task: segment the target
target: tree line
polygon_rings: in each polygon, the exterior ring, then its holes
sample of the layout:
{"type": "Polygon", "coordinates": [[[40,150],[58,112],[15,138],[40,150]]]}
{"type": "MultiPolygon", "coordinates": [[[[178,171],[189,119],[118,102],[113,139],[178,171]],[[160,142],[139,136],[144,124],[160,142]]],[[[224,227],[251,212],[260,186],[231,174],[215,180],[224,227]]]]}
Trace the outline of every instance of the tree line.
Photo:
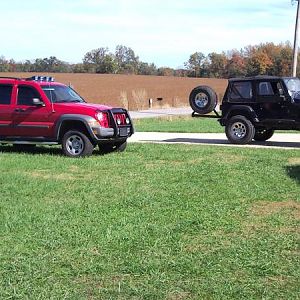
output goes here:
{"type": "Polygon", "coordinates": [[[112,53],[107,47],[102,47],[90,51],[85,54],[81,63],[72,64],[58,59],[54,56],[47,58],[40,58],[18,62],[13,59],[7,59],[3,56],[0,56],[0,72],[43,72],[66,73],[87,73],[110,74],[128,74],[147,75],[170,76],[193,77],[229,78],[241,76],[269,75],[282,76],[290,76],[292,67],[292,60],[293,50],[290,42],[277,44],[271,43],[262,43],[258,45],[251,46],[247,46],[240,50],[235,50],[219,53],[213,52],[206,55],[199,51],[191,54],[187,61],[183,63],[184,67],[176,69],[168,67],[158,67],[153,63],[142,62],[131,48],[119,44],[112,53]]]}

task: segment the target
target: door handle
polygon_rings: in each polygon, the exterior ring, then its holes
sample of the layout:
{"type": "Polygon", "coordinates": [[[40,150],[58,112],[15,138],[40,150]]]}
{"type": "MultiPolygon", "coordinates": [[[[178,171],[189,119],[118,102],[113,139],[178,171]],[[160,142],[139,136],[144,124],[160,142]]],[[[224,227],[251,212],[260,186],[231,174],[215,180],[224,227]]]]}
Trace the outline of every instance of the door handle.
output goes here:
{"type": "Polygon", "coordinates": [[[25,109],[19,108],[17,108],[13,111],[18,112],[25,112],[25,109]]]}

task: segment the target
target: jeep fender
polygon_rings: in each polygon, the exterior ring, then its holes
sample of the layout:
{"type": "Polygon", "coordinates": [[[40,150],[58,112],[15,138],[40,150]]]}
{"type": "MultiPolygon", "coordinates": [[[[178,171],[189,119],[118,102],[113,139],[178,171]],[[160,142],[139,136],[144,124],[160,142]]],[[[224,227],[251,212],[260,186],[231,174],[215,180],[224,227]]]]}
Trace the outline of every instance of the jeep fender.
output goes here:
{"type": "Polygon", "coordinates": [[[97,140],[97,139],[91,128],[90,124],[91,124],[96,120],[92,117],[87,115],[73,114],[65,114],[60,117],[56,123],[54,131],[55,136],[57,140],[59,140],[63,123],[66,121],[70,121],[79,122],[84,125],[84,126],[89,134],[89,135],[93,140],[97,140]]]}
{"type": "Polygon", "coordinates": [[[227,111],[226,115],[222,116],[222,117],[220,120],[221,125],[226,125],[227,121],[232,117],[236,115],[242,115],[244,116],[252,122],[255,123],[259,122],[259,120],[255,112],[252,107],[243,105],[235,105],[235,106],[231,108],[227,111]]]}

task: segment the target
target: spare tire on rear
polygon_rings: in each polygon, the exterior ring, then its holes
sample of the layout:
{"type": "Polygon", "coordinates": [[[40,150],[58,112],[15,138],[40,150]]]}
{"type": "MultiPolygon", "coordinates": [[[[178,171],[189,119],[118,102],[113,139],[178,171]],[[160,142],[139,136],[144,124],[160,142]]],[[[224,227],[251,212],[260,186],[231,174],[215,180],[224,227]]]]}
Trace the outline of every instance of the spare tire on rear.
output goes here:
{"type": "Polygon", "coordinates": [[[199,114],[207,114],[213,111],[215,108],[217,104],[217,95],[215,91],[211,88],[207,86],[198,86],[192,90],[189,97],[189,101],[190,105],[195,112],[199,114]]]}

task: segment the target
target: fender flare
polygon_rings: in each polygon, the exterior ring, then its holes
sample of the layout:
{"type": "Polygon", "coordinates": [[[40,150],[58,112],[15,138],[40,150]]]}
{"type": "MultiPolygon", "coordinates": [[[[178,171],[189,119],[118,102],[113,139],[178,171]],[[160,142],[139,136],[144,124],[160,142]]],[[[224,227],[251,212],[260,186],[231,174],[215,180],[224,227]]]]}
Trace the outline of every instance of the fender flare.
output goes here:
{"type": "Polygon", "coordinates": [[[222,125],[226,125],[227,121],[232,117],[230,116],[238,115],[242,115],[248,118],[251,122],[255,123],[259,122],[258,116],[256,114],[252,107],[251,107],[247,105],[235,105],[228,110],[225,116],[222,116],[221,121],[222,125]]]}
{"type": "Polygon", "coordinates": [[[56,137],[57,140],[59,140],[61,128],[63,123],[66,121],[74,121],[83,123],[88,132],[90,136],[93,140],[96,140],[95,134],[93,132],[89,124],[95,121],[95,118],[92,117],[87,115],[73,114],[65,114],[61,116],[60,116],[55,125],[54,133],[56,137]]]}

